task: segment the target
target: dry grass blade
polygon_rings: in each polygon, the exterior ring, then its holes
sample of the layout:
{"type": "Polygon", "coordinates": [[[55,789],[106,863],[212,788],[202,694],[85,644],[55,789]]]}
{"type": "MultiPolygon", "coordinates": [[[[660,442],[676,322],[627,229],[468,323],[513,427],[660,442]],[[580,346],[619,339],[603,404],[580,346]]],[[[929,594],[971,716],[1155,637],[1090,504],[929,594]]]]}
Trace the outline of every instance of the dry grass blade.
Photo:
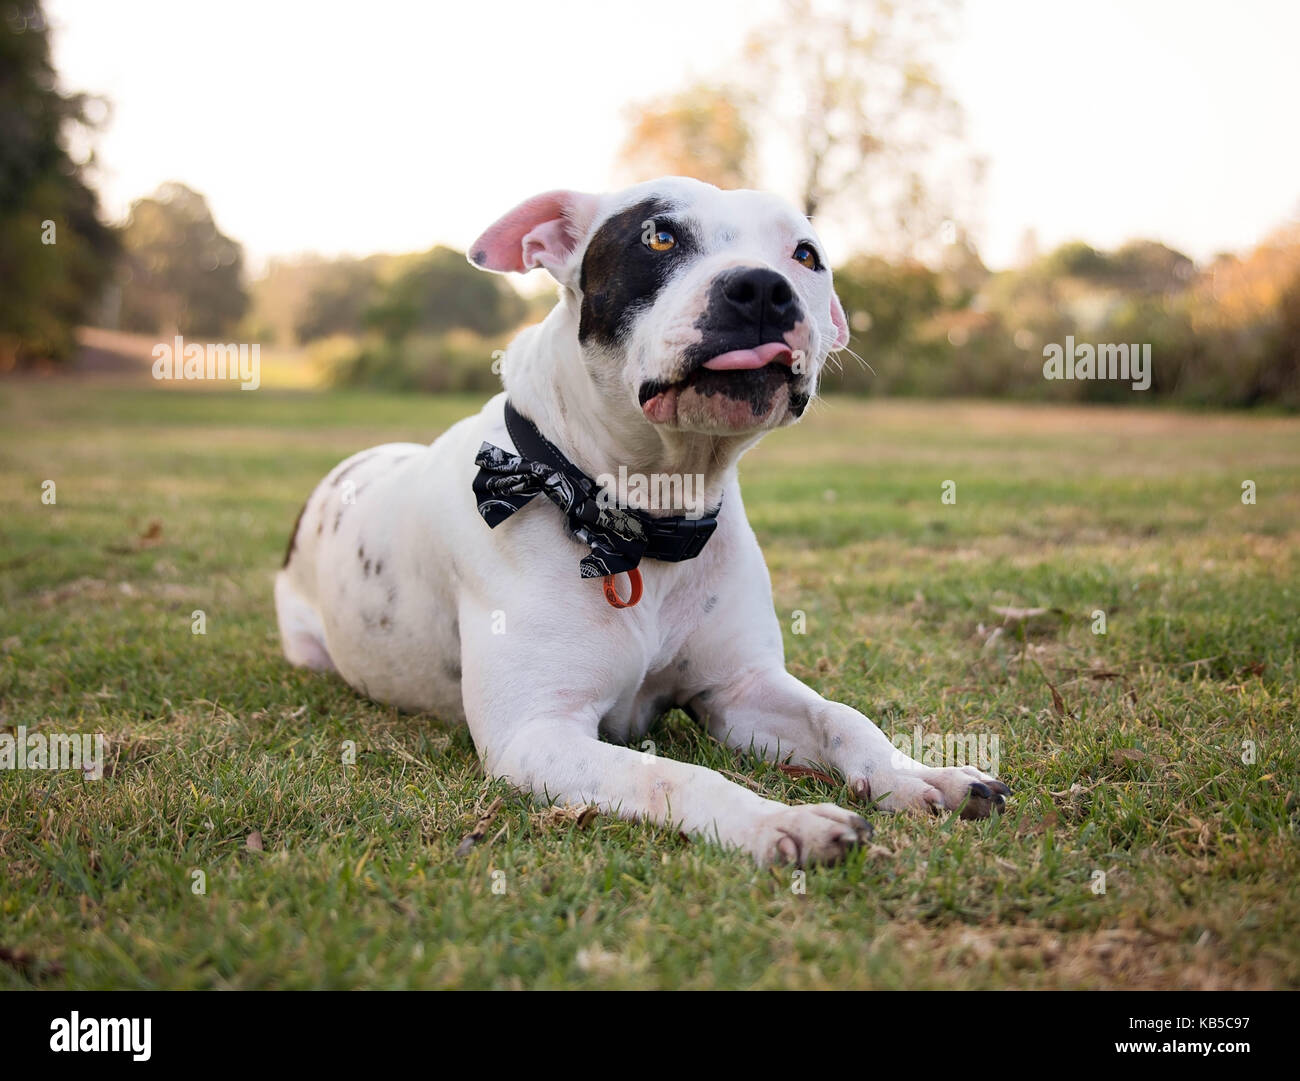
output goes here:
{"type": "Polygon", "coordinates": [[[498,813],[503,803],[503,799],[499,796],[480,816],[473,830],[462,839],[456,850],[456,856],[461,857],[466,855],[478,844],[483,840],[489,828],[495,820],[498,813]]]}

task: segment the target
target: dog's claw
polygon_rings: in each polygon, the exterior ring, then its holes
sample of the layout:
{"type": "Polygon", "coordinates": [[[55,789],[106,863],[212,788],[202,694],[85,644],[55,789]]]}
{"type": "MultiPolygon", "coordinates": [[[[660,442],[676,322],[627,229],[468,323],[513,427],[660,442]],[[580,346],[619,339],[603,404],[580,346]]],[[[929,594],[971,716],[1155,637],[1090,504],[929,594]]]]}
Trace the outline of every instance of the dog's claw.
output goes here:
{"type": "Polygon", "coordinates": [[[987,782],[972,782],[969,787],[967,798],[961,809],[960,816],[963,820],[978,820],[987,818],[992,814],[1001,814],[1006,808],[1006,795],[1010,794],[1010,789],[1001,782],[991,780],[987,782]]]}

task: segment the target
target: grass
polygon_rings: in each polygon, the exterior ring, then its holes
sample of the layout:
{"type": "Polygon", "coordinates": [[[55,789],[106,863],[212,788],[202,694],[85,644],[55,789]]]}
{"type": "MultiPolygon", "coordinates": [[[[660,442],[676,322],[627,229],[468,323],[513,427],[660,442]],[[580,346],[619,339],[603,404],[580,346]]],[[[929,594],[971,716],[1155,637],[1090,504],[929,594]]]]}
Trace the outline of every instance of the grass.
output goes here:
{"type": "MultiPolygon", "coordinates": [[[[485,781],[465,731],[365,702],[337,680],[291,670],[279,656],[269,588],[296,511],[314,482],[343,455],[381,440],[428,439],[476,405],[471,399],[145,390],[103,383],[0,383],[0,727],[106,733],[112,773],[97,783],[68,772],[4,771],[0,785],[0,988],[542,987],[1230,987],[1300,987],[1300,739],[1295,728],[1300,585],[1300,424],[1294,419],[969,404],[822,402],[804,425],[770,438],[743,465],[748,512],[768,556],[791,669],[823,692],[860,707],[887,730],[997,734],[1003,776],[1017,792],[1006,816],[986,822],[876,816],[876,841],[840,867],[810,870],[800,895],[788,869],[757,871],[746,858],[651,827],[536,808],[485,781]],[[458,843],[497,796],[505,799],[482,844],[457,856],[458,843]],[[993,606],[1049,609],[1025,620],[997,615],[993,606]],[[956,481],[957,504],[940,503],[943,481],[956,481]],[[1257,483],[1257,504],[1240,502],[1245,479],[1257,483]],[[45,479],[56,481],[57,504],[40,502],[45,479]],[[193,611],[206,613],[206,635],[191,634],[193,611]],[[1106,611],[1107,634],[1091,633],[1096,609],[1106,611]],[[340,762],[346,740],[356,743],[355,766],[340,762]]],[[[674,712],[654,734],[661,753],[735,772],[769,795],[791,801],[846,800],[843,791],[730,753],[674,712]]]]}

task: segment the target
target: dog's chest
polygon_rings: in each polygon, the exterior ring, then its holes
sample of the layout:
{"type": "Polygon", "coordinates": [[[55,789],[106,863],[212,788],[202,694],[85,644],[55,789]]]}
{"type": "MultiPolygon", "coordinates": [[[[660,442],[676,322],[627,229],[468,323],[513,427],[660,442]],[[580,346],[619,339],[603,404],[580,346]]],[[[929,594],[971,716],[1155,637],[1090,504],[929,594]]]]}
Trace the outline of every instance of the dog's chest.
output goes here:
{"type": "MultiPolygon", "coordinates": [[[[656,720],[666,712],[685,703],[691,695],[689,689],[698,668],[690,656],[692,642],[697,640],[701,622],[710,618],[713,607],[695,582],[681,584],[658,610],[650,626],[642,629],[635,645],[628,641],[626,680],[617,698],[601,718],[601,732],[613,741],[637,744],[642,741],[656,720]]],[[[692,578],[695,567],[680,563],[665,572],[671,575],[692,578]]],[[[660,573],[655,564],[642,563],[646,574],[660,573]]]]}

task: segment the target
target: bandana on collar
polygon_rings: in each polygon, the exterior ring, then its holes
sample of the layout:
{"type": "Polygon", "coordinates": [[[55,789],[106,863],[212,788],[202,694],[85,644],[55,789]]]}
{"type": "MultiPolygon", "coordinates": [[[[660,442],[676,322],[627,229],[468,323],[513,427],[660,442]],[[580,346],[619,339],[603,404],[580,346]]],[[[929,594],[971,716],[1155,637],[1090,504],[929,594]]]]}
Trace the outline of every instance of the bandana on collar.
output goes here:
{"type": "Polygon", "coordinates": [[[718,509],[697,519],[683,517],[653,517],[638,511],[603,504],[597,498],[599,487],[573,464],[507,401],[503,406],[507,430],[520,454],[516,455],[484,441],[474,461],[480,467],[473,483],[479,513],[493,529],[541,492],[565,514],[568,532],[592,550],[579,564],[581,578],[606,577],[625,571],[631,573],[643,557],[674,563],[697,556],[716,528],[718,509]]]}

